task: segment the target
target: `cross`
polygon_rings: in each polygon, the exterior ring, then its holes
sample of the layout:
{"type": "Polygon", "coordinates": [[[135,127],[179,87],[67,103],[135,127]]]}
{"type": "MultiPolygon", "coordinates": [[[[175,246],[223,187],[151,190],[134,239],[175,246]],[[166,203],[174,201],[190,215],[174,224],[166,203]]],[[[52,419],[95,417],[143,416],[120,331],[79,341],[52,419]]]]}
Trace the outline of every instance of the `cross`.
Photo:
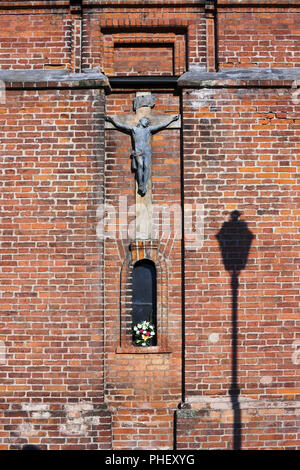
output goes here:
{"type": "Polygon", "coordinates": [[[179,120],[179,116],[173,116],[166,120],[166,116],[154,115],[151,111],[155,104],[155,96],[148,92],[137,92],[133,107],[136,114],[125,115],[116,117],[106,116],[106,128],[115,128],[120,131],[131,135],[133,143],[133,150],[131,155],[132,161],[132,169],[136,174],[136,240],[152,239],[152,189],[151,166],[151,143],[153,134],[168,127],[180,127],[180,123],[174,123],[179,120]]]}

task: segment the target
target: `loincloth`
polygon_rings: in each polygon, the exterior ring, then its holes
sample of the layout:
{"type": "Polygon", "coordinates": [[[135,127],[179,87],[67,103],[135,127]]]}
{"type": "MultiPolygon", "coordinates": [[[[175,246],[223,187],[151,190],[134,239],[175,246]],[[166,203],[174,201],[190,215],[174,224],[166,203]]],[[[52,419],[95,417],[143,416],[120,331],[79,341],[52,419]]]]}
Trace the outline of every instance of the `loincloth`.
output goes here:
{"type": "Polygon", "coordinates": [[[139,152],[133,151],[130,156],[131,160],[132,158],[131,167],[132,171],[136,171],[137,169],[137,157],[142,157],[144,156],[144,152],[139,152]]]}

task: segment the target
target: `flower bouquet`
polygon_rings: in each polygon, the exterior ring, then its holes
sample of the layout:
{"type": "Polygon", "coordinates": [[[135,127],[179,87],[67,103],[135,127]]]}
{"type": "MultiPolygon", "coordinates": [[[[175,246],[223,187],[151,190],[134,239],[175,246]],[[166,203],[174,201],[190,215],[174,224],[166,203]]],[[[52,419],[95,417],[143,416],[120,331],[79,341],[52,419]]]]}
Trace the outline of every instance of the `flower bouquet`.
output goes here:
{"type": "Polygon", "coordinates": [[[148,347],[152,345],[152,341],[155,335],[155,328],[153,324],[149,321],[145,321],[137,323],[133,327],[133,340],[134,342],[137,346],[148,347]]]}

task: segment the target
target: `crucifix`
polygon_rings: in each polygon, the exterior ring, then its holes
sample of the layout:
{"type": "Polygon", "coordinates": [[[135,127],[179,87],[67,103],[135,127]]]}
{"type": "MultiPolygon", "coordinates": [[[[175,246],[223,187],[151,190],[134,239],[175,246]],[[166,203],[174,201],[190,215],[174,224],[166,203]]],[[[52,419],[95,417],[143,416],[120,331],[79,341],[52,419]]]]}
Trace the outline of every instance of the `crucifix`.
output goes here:
{"type": "Polygon", "coordinates": [[[151,147],[152,135],[168,127],[176,127],[172,124],[179,120],[179,115],[173,116],[166,120],[165,116],[161,116],[152,114],[152,109],[155,104],[155,96],[148,92],[137,92],[133,103],[134,115],[120,116],[117,118],[106,115],[107,128],[114,128],[131,136],[133,150],[131,154],[132,161],[131,166],[132,171],[135,172],[136,186],[136,239],[152,239],[152,189],[151,166],[151,147]]]}

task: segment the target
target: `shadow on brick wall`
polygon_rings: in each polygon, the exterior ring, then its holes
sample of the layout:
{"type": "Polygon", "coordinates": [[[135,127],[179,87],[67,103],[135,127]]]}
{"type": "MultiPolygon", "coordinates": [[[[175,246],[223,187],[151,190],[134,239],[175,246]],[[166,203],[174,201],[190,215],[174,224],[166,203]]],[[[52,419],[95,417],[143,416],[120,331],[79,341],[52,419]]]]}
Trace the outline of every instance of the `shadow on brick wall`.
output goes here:
{"type": "Polygon", "coordinates": [[[238,383],[238,302],[239,274],[246,266],[251,245],[254,236],[248,228],[246,222],[239,220],[241,213],[235,209],[230,215],[230,220],[224,223],[220,231],[216,236],[219,244],[225,269],[230,273],[231,277],[232,305],[232,366],[231,385],[229,391],[234,416],[233,429],[233,450],[241,450],[242,431],[241,413],[239,399],[240,390],[238,383]]]}

